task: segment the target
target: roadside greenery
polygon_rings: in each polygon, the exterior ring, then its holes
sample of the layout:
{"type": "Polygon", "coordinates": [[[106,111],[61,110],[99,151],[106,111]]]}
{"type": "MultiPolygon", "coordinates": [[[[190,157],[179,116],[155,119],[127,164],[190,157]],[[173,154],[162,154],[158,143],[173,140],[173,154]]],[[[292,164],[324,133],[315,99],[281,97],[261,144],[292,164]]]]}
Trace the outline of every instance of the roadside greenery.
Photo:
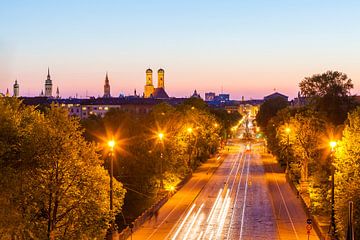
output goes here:
{"type": "Polygon", "coordinates": [[[93,141],[103,146],[106,153],[105,142],[114,135],[118,145],[114,166],[114,177],[123,183],[127,191],[122,214],[118,215],[117,222],[118,226],[124,226],[133,220],[158,199],[169,192],[173,191],[177,184],[192,172],[203,162],[216,152],[223,142],[229,131],[231,126],[235,125],[241,118],[239,113],[228,114],[224,109],[210,109],[202,99],[191,98],[174,107],[164,102],[155,106],[149,114],[136,114],[111,108],[104,118],[94,117],[84,120],[82,124],[86,130],[84,134],[89,141],[93,141]],[[163,133],[163,139],[159,139],[159,133],[163,133]]]}
{"type": "Polygon", "coordinates": [[[98,154],[95,144],[86,142],[82,135],[83,131],[78,120],[68,117],[67,110],[53,105],[43,113],[30,106],[25,106],[15,98],[0,98],[0,192],[0,239],[96,239],[104,238],[110,222],[121,209],[125,193],[121,183],[117,181],[114,182],[114,213],[109,212],[109,174],[102,166],[103,162],[98,154]]]}
{"type": "Polygon", "coordinates": [[[359,226],[360,218],[360,181],[360,139],[360,108],[354,109],[356,105],[349,93],[353,86],[351,80],[344,73],[328,71],[322,74],[317,74],[306,78],[298,84],[304,97],[302,106],[287,106],[280,104],[279,99],[268,100],[262,105],[256,119],[266,137],[268,148],[285,168],[288,164],[288,175],[309,203],[311,212],[324,216],[330,216],[331,204],[331,167],[333,163],[336,168],[335,173],[335,208],[337,235],[340,239],[345,239],[347,225],[348,207],[349,200],[354,202],[355,239],[360,238],[360,230],[359,226]],[[332,140],[337,140],[339,145],[334,149],[335,153],[334,163],[331,158],[329,143],[332,140]]]}

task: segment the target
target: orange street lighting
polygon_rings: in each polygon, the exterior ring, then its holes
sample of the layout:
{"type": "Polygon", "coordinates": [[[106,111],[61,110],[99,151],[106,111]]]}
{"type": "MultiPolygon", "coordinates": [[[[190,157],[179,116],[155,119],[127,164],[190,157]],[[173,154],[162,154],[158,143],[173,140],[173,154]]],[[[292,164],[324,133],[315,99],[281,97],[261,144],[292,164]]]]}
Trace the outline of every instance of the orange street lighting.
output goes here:
{"type": "Polygon", "coordinates": [[[337,142],[335,141],[330,141],[329,146],[330,144],[331,151],[334,151],[335,146],[336,148],[337,142]]]}
{"type": "Polygon", "coordinates": [[[214,127],[217,128],[218,126],[217,122],[216,124],[215,122],[214,127]]]}
{"type": "MultiPolygon", "coordinates": [[[[111,153],[110,156],[110,210],[112,213],[113,209],[113,171],[114,153],[114,148],[116,144],[115,140],[111,139],[113,140],[109,140],[107,143],[110,148],[111,153]]],[[[114,221],[111,221],[111,234],[113,234],[114,229],[115,231],[114,221]]]]}
{"type": "Polygon", "coordinates": [[[193,130],[190,126],[188,129],[187,127],[187,131],[190,135],[191,134],[193,130]]]}
{"type": "Polygon", "coordinates": [[[288,135],[291,131],[291,130],[288,126],[285,130],[285,131],[288,135]]]}
{"type": "Polygon", "coordinates": [[[115,142],[114,140],[110,140],[109,142],[108,140],[108,145],[110,148],[112,152],[114,148],[116,143],[115,142]]]}
{"type": "Polygon", "coordinates": [[[158,137],[160,141],[162,141],[164,137],[164,134],[160,132],[159,134],[158,132],[158,137]]]}
{"type": "Polygon", "coordinates": [[[336,230],[335,221],[335,180],[335,168],[333,164],[334,160],[334,151],[337,144],[337,142],[332,140],[332,141],[329,142],[329,145],[331,149],[330,159],[331,165],[331,216],[329,233],[333,236],[334,236],[336,230]]]}

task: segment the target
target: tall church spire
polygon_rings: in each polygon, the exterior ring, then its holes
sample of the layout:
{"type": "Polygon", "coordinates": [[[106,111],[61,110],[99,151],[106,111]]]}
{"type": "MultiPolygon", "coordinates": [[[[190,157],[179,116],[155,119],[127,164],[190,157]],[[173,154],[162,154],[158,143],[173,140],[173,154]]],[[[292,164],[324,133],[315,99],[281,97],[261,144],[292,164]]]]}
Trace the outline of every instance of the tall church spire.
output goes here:
{"type": "Polygon", "coordinates": [[[48,97],[52,97],[52,81],[50,78],[49,66],[48,68],[48,72],[47,79],[45,81],[45,96],[48,97]]]}
{"type": "Polygon", "coordinates": [[[50,80],[50,76],[49,67],[48,68],[48,72],[47,79],[50,80]]]}
{"type": "Polygon", "coordinates": [[[103,97],[105,98],[109,98],[111,97],[110,92],[110,86],[108,76],[108,72],[106,72],[105,82],[104,87],[104,93],[103,97]]]}

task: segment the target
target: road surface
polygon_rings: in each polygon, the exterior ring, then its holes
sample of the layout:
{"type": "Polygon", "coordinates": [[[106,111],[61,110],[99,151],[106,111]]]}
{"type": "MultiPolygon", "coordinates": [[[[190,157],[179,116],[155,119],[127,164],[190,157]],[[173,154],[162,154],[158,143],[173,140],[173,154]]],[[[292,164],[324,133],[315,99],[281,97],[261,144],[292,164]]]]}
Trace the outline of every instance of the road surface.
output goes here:
{"type": "MultiPolygon", "coordinates": [[[[223,156],[223,161],[216,159],[210,160],[199,169],[185,186],[174,195],[159,211],[157,219],[152,219],[144,224],[140,229],[133,234],[133,239],[243,239],[308,239],[305,227],[307,217],[303,210],[299,200],[286,183],[284,174],[280,172],[274,160],[269,155],[263,154],[264,148],[259,144],[253,144],[250,151],[246,150],[247,143],[236,139],[223,156]]],[[[313,230],[309,239],[314,239],[318,239],[313,230]]]]}

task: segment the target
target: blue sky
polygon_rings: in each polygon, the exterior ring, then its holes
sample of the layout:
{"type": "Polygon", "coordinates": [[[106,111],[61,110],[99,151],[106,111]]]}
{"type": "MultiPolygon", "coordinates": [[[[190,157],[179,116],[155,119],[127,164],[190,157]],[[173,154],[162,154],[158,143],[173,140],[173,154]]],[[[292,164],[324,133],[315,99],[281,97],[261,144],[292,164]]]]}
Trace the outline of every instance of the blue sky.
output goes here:
{"type": "Polygon", "coordinates": [[[43,88],[47,67],[51,70],[54,86],[59,86],[62,97],[91,95],[95,96],[102,95],[105,74],[108,70],[112,95],[116,96],[121,93],[130,94],[136,89],[138,93],[143,91],[145,80],[145,70],[149,67],[155,71],[161,67],[165,69],[165,83],[167,92],[172,96],[189,96],[195,88],[203,95],[205,91],[229,92],[233,98],[259,98],[272,92],[274,88],[292,97],[297,94],[298,84],[304,77],[330,70],[338,70],[346,73],[352,78],[355,85],[354,94],[359,94],[360,84],[360,3],[356,1],[322,1],[318,0],[278,1],[68,1],[20,1],[14,0],[0,2],[0,93],[10,89],[15,79],[19,81],[21,95],[36,96],[43,88]]]}

